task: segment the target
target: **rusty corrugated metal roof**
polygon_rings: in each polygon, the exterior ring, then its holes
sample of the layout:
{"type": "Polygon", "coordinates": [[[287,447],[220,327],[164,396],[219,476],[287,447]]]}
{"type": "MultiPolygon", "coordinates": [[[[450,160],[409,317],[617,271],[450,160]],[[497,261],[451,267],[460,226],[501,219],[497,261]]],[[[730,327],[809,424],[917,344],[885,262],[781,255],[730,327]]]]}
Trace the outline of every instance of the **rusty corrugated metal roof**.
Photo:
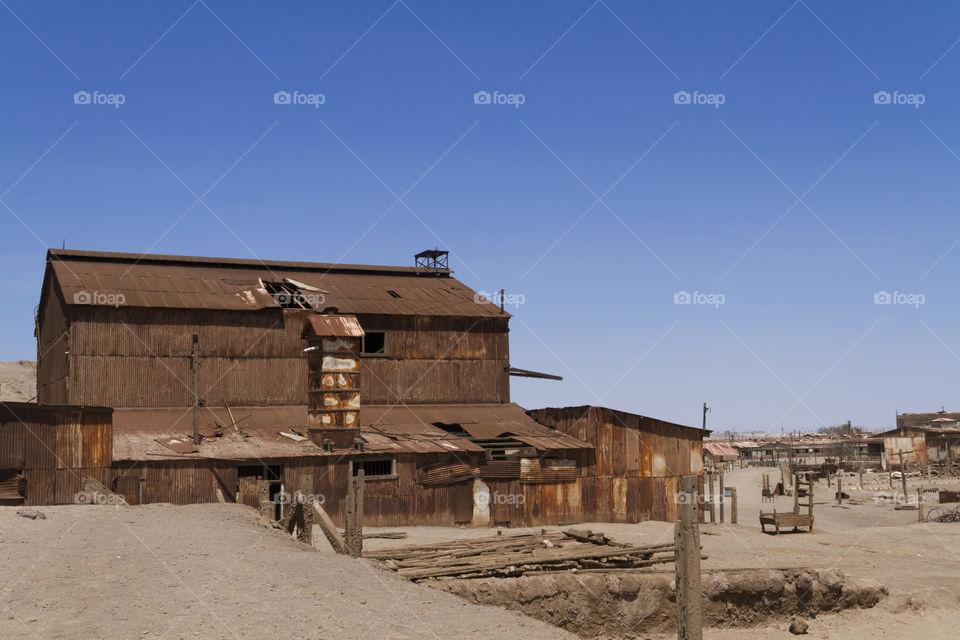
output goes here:
{"type": "Polygon", "coordinates": [[[731,446],[726,444],[715,442],[704,442],[703,447],[704,450],[714,456],[727,456],[738,457],[738,452],[731,446]]]}
{"type": "Polygon", "coordinates": [[[349,315],[311,315],[308,318],[312,331],[318,336],[349,337],[360,337],[364,336],[364,332],[356,316],[349,315]]]}
{"type": "MultiPolygon", "coordinates": [[[[530,418],[522,407],[513,403],[506,404],[398,405],[361,406],[360,422],[364,429],[370,428],[397,436],[451,436],[439,424],[458,427],[476,439],[510,437],[541,450],[594,448],[590,444],[543,425],[530,418]]],[[[477,447],[465,438],[460,438],[466,443],[477,447]]]]}
{"type": "Polygon", "coordinates": [[[114,304],[122,295],[122,306],[242,310],[256,310],[281,306],[262,283],[292,280],[320,291],[304,291],[312,307],[320,311],[331,307],[344,314],[426,315],[470,317],[510,317],[496,306],[481,298],[472,289],[449,276],[450,272],[408,267],[392,267],[227,259],[60,250],[49,250],[48,262],[68,304],[114,304]]]}
{"type": "Polygon", "coordinates": [[[320,455],[322,451],[308,440],[297,441],[281,434],[296,429],[304,431],[307,423],[307,411],[305,406],[282,406],[278,407],[232,407],[231,411],[237,423],[235,428],[226,408],[202,407],[200,415],[200,432],[206,435],[197,448],[192,445],[192,408],[127,408],[115,409],[113,415],[113,460],[155,460],[190,457],[220,459],[258,459],[320,455]],[[187,446],[176,448],[170,447],[171,440],[177,440],[187,446]],[[225,427],[219,437],[212,436],[217,425],[225,427]],[[188,453],[191,448],[198,449],[197,453],[188,453]]]}
{"type": "MultiPolygon", "coordinates": [[[[306,438],[300,440],[283,434],[308,435],[307,407],[303,406],[275,406],[271,407],[231,407],[237,423],[236,429],[226,408],[203,407],[200,416],[200,431],[204,437],[198,447],[191,444],[192,409],[188,407],[168,408],[122,408],[113,410],[113,460],[150,460],[198,458],[244,460],[333,455],[345,455],[346,451],[326,452],[306,438]]],[[[590,444],[540,424],[527,416],[524,409],[515,404],[467,404],[463,405],[373,405],[361,407],[360,420],[365,452],[457,453],[462,452],[481,452],[486,450],[471,440],[508,437],[540,450],[594,448],[590,444]],[[469,437],[448,432],[434,423],[459,427],[468,433],[469,437]]]]}

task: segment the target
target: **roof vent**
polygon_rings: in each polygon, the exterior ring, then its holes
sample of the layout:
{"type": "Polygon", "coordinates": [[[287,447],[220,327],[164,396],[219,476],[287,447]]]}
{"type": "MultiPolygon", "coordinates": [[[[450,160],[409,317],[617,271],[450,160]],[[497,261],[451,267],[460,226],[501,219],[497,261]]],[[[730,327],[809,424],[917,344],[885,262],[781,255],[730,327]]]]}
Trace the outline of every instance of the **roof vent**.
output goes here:
{"type": "Polygon", "coordinates": [[[415,267],[422,268],[438,271],[444,271],[449,270],[448,261],[449,251],[442,251],[438,249],[426,250],[415,255],[415,267]]]}

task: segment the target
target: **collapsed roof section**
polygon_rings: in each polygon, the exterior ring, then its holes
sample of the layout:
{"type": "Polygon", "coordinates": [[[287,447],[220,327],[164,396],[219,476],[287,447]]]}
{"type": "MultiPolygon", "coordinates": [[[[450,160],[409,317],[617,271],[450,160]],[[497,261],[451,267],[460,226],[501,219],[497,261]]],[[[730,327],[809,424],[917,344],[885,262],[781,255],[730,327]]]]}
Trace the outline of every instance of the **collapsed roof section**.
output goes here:
{"type": "MultiPolygon", "coordinates": [[[[202,408],[200,416],[202,441],[194,446],[189,435],[192,428],[192,410],[188,408],[115,408],[113,416],[113,459],[135,461],[194,458],[230,460],[257,460],[332,455],[344,456],[345,450],[328,452],[309,441],[306,406],[202,408]]],[[[522,407],[512,404],[365,406],[360,411],[361,435],[365,449],[352,453],[477,453],[514,446],[528,447],[537,451],[591,449],[592,445],[538,423],[528,416],[522,407]]]]}

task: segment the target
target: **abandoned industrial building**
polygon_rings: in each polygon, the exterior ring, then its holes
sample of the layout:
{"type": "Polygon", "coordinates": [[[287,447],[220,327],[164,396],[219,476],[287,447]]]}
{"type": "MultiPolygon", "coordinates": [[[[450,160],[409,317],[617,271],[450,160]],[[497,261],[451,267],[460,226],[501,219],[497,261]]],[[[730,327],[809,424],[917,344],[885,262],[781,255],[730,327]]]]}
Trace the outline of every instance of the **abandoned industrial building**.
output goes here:
{"type": "Polygon", "coordinates": [[[322,497],[332,518],[342,523],[347,480],[362,468],[365,478],[364,519],[368,525],[539,525],[565,522],[675,520],[679,477],[701,473],[703,430],[594,406],[527,411],[510,400],[510,375],[540,375],[511,366],[507,313],[452,277],[443,251],[419,253],[414,268],[50,250],[37,313],[37,404],[6,404],[0,418],[0,499],[30,505],[73,503],[85,478],[93,478],[134,504],[235,501],[261,508],[294,491],[322,497]]]}

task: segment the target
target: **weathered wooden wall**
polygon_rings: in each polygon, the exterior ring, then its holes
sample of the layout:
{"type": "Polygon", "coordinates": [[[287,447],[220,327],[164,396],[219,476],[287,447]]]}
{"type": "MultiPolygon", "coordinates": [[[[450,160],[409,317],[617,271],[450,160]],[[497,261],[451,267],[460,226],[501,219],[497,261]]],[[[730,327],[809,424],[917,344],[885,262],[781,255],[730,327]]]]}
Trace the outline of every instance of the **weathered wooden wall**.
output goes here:
{"type": "Polygon", "coordinates": [[[595,445],[594,451],[582,453],[578,474],[581,515],[594,514],[597,521],[634,522],[645,520],[675,520],[680,513],[677,499],[680,476],[702,474],[702,431],[642,416],[596,407],[584,407],[536,410],[529,413],[535,420],[595,445]]]}
{"type": "Polygon", "coordinates": [[[0,470],[22,472],[26,482],[25,505],[72,504],[85,476],[93,477],[103,482],[108,482],[112,450],[110,412],[106,410],[40,406],[12,403],[0,407],[0,470]]]}
{"type": "Polygon", "coordinates": [[[296,405],[305,403],[307,370],[302,336],[305,312],[277,309],[244,312],[209,310],[118,308],[98,306],[74,306],[75,319],[70,328],[69,400],[71,404],[89,404],[136,407],[188,406],[192,404],[192,377],[189,354],[193,332],[198,334],[201,353],[199,378],[200,398],[209,405],[237,404],[256,405],[296,405]]]}
{"type": "Polygon", "coordinates": [[[387,352],[384,356],[366,355],[361,358],[361,383],[363,404],[422,403],[452,403],[509,402],[509,375],[505,372],[509,362],[507,318],[456,318],[421,316],[358,316],[365,331],[387,331],[387,352]]]}
{"type": "Polygon", "coordinates": [[[65,313],[65,306],[59,286],[54,285],[50,288],[51,294],[44,299],[39,313],[37,330],[37,402],[45,404],[66,404],[68,400],[68,365],[69,339],[68,322],[65,313]]]}

